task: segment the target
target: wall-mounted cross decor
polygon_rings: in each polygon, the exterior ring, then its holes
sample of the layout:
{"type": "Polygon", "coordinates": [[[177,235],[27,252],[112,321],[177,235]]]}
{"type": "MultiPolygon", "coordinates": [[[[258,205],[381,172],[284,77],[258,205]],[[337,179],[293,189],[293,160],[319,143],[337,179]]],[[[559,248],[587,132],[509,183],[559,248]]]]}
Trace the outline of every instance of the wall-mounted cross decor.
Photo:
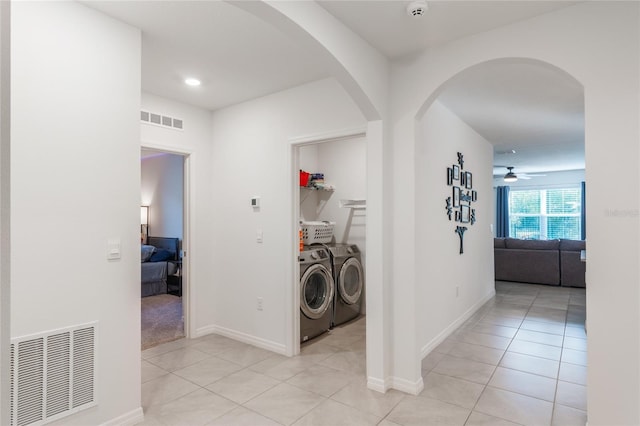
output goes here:
{"type": "MultiPolygon", "coordinates": [[[[466,223],[473,225],[476,220],[476,213],[471,204],[477,201],[477,193],[473,188],[473,176],[471,172],[464,170],[464,157],[462,153],[458,151],[457,156],[457,163],[447,168],[447,185],[452,187],[452,195],[446,198],[446,211],[449,220],[465,224],[466,223]]],[[[458,234],[460,241],[460,248],[459,253],[463,254],[464,250],[463,243],[463,237],[465,232],[468,228],[465,226],[456,226],[455,233],[458,234]]]]}

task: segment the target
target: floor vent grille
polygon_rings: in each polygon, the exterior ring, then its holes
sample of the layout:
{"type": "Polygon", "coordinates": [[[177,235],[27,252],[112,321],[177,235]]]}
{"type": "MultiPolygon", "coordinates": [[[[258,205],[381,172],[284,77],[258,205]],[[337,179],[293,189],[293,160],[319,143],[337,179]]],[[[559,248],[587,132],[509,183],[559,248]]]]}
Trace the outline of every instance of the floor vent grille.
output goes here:
{"type": "Polygon", "coordinates": [[[96,360],[95,354],[97,333],[97,322],[62,329],[13,339],[10,350],[10,384],[11,388],[10,401],[10,420],[12,426],[33,426],[45,424],[90,407],[96,404],[95,398],[96,360]]]}
{"type": "Polygon", "coordinates": [[[140,113],[140,118],[143,123],[152,125],[156,125],[161,127],[168,128],[176,130],[183,130],[184,120],[160,114],[142,110],[140,113]]]}

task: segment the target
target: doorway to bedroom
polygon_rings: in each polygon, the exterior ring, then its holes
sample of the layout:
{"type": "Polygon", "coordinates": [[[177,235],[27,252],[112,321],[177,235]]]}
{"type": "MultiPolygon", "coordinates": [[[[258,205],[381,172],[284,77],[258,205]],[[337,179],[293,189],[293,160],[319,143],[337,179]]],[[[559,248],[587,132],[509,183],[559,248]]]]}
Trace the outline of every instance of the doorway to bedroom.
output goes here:
{"type": "Polygon", "coordinates": [[[185,223],[184,217],[185,207],[185,162],[187,158],[183,155],[142,148],[141,153],[141,336],[141,349],[146,350],[161,344],[185,337],[185,312],[183,275],[185,271],[183,266],[185,223]]]}

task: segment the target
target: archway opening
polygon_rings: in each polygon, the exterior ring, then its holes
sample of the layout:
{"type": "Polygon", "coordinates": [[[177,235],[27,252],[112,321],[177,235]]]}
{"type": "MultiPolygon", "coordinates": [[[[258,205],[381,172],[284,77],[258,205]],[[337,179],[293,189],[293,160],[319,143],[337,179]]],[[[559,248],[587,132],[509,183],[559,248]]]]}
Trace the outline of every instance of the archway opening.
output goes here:
{"type": "MultiPolygon", "coordinates": [[[[497,359],[484,361],[503,369],[503,361],[514,357],[516,346],[547,345],[556,352],[567,351],[586,361],[584,265],[574,247],[584,243],[584,229],[580,222],[585,178],[584,140],[584,88],[576,79],[550,64],[534,60],[514,58],[489,61],[465,69],[442,84],[421,107],[416,117],[415,178],[416,217],[433,218],[416,223],[416,242],[429,239],[441,241],[437,248],[416,244],[416,264],[421,264],[429,280],[417,280],[417,297],[426,304],[418,313],[419,347],[424,357],[443,343],[461,358],[473,357],[475,346],[488,346],[503,352],[497,359]],[[513,222],[524,217],[539,229],[534,233],[524,234],[523,220],[506,227],[518,257],[511,255],[504,258],[497,247],[496,187],[505,185],[506,166],[518,166],[521,171],[517,184],[510,183],[513,196],[510,217],[513,222]],[[497,275],[503,260],[510,271],[532,274],[521,279],[517,274],[506,279],[497,275]],[[565,271],[581,276],[581,283],[562,275],[562,256],[567,257],[565,271]],[[454,201],[456,189],[461,196],[475,191],[473,202],[454,201]],[[465,227],[463,255],[457,250],[463,238],[455,233],[456,227],[465,227]],[[464,218],[463,205],[475,212],[474,222],[464,218]],[[472,173],[473,187],[460,179],[463,172],[472,173]],[[550,260],[536,260],[543,250],[550,260]],[[530,248],[515,249],[518,244],[532,244],[530,248]],[[553,278],[540,280],[536,274],[553,278]],[[522,198],[530,204],[517,204],[522,198]],[[523,267],[517,260],[530,263],[523,267]],[[564,253],[570,245],[572,254],[564,253]]],[[[586,368],[577,359],[582,382],[586,385],[586,368]]],[[[564,379],[555,372],[549,379],[558,383],[564,379]]],[[[533,353],[519,353],[517,357],[536,357],[533,353]]],[[[559,367],[566,362],[557,358],[559,367]]]]}

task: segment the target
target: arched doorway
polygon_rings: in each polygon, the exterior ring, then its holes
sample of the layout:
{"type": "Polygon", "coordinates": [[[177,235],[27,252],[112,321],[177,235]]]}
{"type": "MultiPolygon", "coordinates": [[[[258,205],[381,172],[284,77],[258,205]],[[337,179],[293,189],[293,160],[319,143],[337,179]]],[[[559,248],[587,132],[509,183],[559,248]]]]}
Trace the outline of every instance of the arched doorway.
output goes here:
{"type": "MultiPolygon", "coordinates": [[[[506,74],[520,77],[511,89],[524,85],[534,88],[540,83],[535,77],[550,84],[558,81],[577,93],[578,109],[584,111],[582,85],[563,71],[540,61],[501,59],[477,64],[463,70],[439,86],[428,105],[423,105],[416,119],[415,164],[415,180],[421,184],[415,187],[416,216],[424,219],[416,222],[416,241],[438,241],[438,250],[423,244],[416,244],[416,263],[421,269],[415,273],[430,278],[426,280],[416,279],[416,298],[421,301],[421,309],[417,313],[418,345],[424,355],[446,340],[449,345],[457,339],[446,337],[464,323],[464,343],[453,343],[457,355],[463,360],[474,347],[471,341],[478,342],[485,338],[484,344],[500,346],[507,357],[512,339],[517,343],[527,332],[531,338],[543,336],[527,330],[534,325],[531,319],[544,303],[543,310],[562,316],[553,330],[553,350],[560,354],[566,326],[580,326],[574,319],[574,312],[585,309],[584,289],[580,289],[582,306],[569,306],[569,288],[550,286],[545,290],[559,290],[556,299],[536,299],[537,291],[545,291],[544,286],[537,286],[533,295],[521,298],[515,295],[505,295],[501,287],[497,297],[485,306],[494,291],[493,254],[493,237],[491,228],[494,223],[493,171],[494,143],[498,142],[491,132],[509,139],[518,125],[527,126],[538,111],[549,110],[561,115],[556,97],[545,102],[538,88],[539,102],[535,104],[523,93],[524,105],[520,106],[514,98],[504,114],[507,119],[502,128],[495,116],[502,109],[497,106],[509,96],[499,90],[509,91],[506,74]],[[474,225],[447,220],[444,205],[445,197],[462,184],[454,180],[453,185],[447,186],[444,173],[446,167],[460,167],[456,153],[464,154],[464,171],[473,172],[473,189],[478,191],[478,201],[473,203],[477,220],[474,225]],[[508,307],[511,301],[515,322],[499,330],[514,334],[509,337],[494,335],[496,331],[482,326],[499,320],[497,313],[508,307]],[[456,225],[468,227],[464,237],[465,254],[457,254],[458,237],[454,233],[456,225]],[[526,107],[531,119],[520,122],[513,119],[520,107],[526,107]],[[470,109],[474,104],[482,108],[478,116],[488,113],[485,120],[476,121],[470,109]],[[488,73],[503,80],[498,87],[492,86],[488,73]],[[447,91],[455,91],[456,83],[463,89],[447,98],[447,91]],[[520,336],[516,336],[521,325],[523,330],[520,336]]],[[[584,127],[583,123],[578,136],[584,147],[584,127]]],[[[550,92],[561,98],[560,88],[554,86],[550,92]]],[[[550,135],[540,131],[538,137],[550,139],[550,135]]],[[[547,382],[555,388],[557,376],[547,382]]],[[[546,155],[558,156],[558,148],[546,155]]],[[[425,386],[429,385],[430,376],[425,375],[425,386]]],[[[528,136],[526,130],[519,138],[528,136]]],[[[541,151],[536,158],[544,158],[541,151]]],[[[542,144],[541,150],[551,144],[542,144]]],[[[499,367],[499,357],[494,364],[499,367]]],[[[581,365],[583,378],[587,380],[581,365]]],[[[458,341],[463,340],[458,333],[458,341]]]]}

